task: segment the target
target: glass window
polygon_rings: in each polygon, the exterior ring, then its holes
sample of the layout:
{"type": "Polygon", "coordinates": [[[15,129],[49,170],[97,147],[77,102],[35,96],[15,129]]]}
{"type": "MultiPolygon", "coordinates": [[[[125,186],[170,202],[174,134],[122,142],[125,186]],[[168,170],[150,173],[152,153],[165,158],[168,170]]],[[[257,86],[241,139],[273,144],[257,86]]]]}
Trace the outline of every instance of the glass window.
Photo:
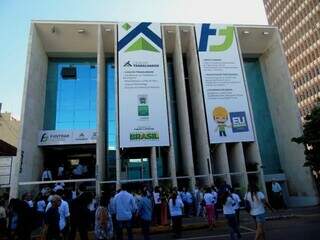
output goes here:
{"type": "Polygon", "coordinates": [[[49,130],[61,130],[84,129],[96,129],[96,105],[97,83],[96,59],[50,59],[48,69],[48,83],[46,93],[46,100],[44,129],[49,130]]]}

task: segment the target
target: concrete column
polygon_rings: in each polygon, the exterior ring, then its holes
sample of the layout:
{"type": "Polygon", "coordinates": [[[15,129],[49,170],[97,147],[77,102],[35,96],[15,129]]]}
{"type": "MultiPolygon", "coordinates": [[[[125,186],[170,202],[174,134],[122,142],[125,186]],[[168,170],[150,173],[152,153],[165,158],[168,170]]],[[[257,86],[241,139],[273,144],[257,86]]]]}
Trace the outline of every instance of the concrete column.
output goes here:
{"type": "Polygon", "coordinates": [[[102,28],[100,24],[98,27],[97,51],[97,132],[96,155],[96,193],[99,197],[100,193],[100,181],[105,180],[105,162],[106,144],[105,140],[106,128],[105,124],[106,122],[106,115],[105,110],[106,106],[105,99],[105,79],[106,81],[105,72],[105,58],[103,41],[102,32],[102,28]]]}
{"type": "Polygon", "coordinates": [[[171,179],[172,185],[173,187],[177,187],[176,169],[175,154],[175,148],[173,138],[172,119],[171,120],[172,112],[170,99],[171,99],[169,88],[168,76],[167,65],[167,60],[166,56],[167,52],[165,37],[165,32],[163,26],[162,28],[162,35],[164,39],[163,44],[164,63],[165,75],[166,90],[167,106],[169,130],[170,144],[169,149],[168,160],[167,158],[168,164],[169,172],[171,179]]]}
{"type": "Polygon", "coordinates": [[[20,165],[19,162],[18,157],[12,157],[12,164],[10,180],[11,180],[10,184],[9,199],[13,198],[17,198],[18,196],[18,183],[19,169],[20,165]]]}
{"type": "Polygon", "coordinates": [[[43,169],[43,155],[42,148],[38,148],[39,131],[43,129],[45,102],[45,98],[47,78],[48,58],[39,35],[36,26],[32,22],[29,38],[26,64],[25,81],[23,95],[21,114],[21,130],[18,142],[17,151],[17,172],[12,181],[15,186],[11,185],[18,193],[18,182],[29,181],[35,181],[39,180],[43,169]]]}
{"type": "Polygon", "coordinates": [[[229,144],[227,145],[228,153],[229,165],[231,173],[234,172],[240,172],[243,174],[239,175],[231,176],[232,182],[235,183],[239,184],[240,187],[246,189],[248,184],[248,178],[246,172],[245,159],[242,146],[242,143],[232,143],[234,144],[229,144]]]}
{"type": "MultiPolygon", "coordinates": [[[[120,189],[121,185],[120,183],[121,175],[121,160],[119,142],[119,119],[118,115],[119,111],[118,96],[118,74],[117,70],[115,70],[114,75],[115,86],[116,92],[115,97],[115,101],[116,109],[115,107],[116,115],[115,119],[116,129],[116,177],[116,189],[120,189]]],[[[117,44],[118,40],[117,33],[118,29],[117,28],[117,24],[115,24],[114,27],[114,63],[115,69],[118,69],[118,63],[117,44]]]]}
{"type": "Polygon", "coordinates": [[[221,176],[227,183],[231,185],[231,178],[229,174],[226,174],[230,172],[229,168],[227,151],[226,146],[226,144],[217,144],[216,146],[215,144],[214,155],[214,173],[217,174],[224,174],[226,175],[221,176]]]}
{"type": "Polygon", "coordinates": [[[259,171],[258,176],[258,183],[264,193],[267,194],[264,178],[264,176],[262,168],[262,164],[259,150],[258,145],[256,142],[254,142],[246,144],[246,149],[244,150],[245,154],[245,158],[248,163],[257,163],[257,171],[259,171]]]}
{"type": "Polygon", "coordinates": [[[177,26],[175,30],[176,31],[176,35],[174,51],[173,56],[173,61],[175,77],[175,84],[177,105],[178,117],[179,130],[180,134],[180,139],[182,151],[182,160],[184,172],[186,174],[190,177],[190,188],[194,190],[195,184],[195,178],[193,158],[192,151],[192,145],[189,119],[187,102],[185,80],[182,53],[180,35],[179,29],[177,26]]]}
{"type": "Polygon", "coordinates": [[[151,158],[150,156],[151,162],[150,160],[151,166],[151,176],[153,180],[152,179],[152,183],[153,187],[158,186],[158,181],[157,166],[157,162],[156,147],[151,147],[151,158]]]}
{"type": "MultiPolygon", "coordinates": [[[[195,149],[197,158],[194,159],[195,163],[195,170],[197,175],[208,175],[211,168],[209,140],[208,139],[208,135],[203,96],[201,80],[199,68],[199,63],[197,53],[197,49],[195,40],[194,27],[183,28],[181,33],[183,37],[180,39],[183,41],[188,41],[184,44],[186,45],[187,63],[188,69],[189,83],[191,98],[191,103],[193,122],[194,135],[196,140],[195,145],[195,149]]],[[[209,176],[211,177],[202,179],[202,184],[209,185],[213,184],[213,179],[211,173],[209,176]]]]}

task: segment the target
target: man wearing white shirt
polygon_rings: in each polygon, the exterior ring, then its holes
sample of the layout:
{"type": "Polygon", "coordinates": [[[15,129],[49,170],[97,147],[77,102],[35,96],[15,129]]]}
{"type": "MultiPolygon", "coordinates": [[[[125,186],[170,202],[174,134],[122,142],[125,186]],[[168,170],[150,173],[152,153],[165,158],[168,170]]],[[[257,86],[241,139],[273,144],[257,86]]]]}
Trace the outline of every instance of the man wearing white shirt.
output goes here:
{"type": "Polygon", "coordinates": [[[234,204],[235,213],[238,226],[239,224],[240,226],[240,204],[241,200],[238,194],[236,193],[235,193],[234,189],[231,189],[231,197],[235,202],[235,206],[234,204]]]}
{"type": "Polygon", "coordinates": [[[50,168],[45,168],[42,174],[42,181],[52,181],[52,174],[50,170],[48,169],[50,168]]]}
{"type": "MultiPolygon", "coordinates": [[[[60,231],[63,235],[63,239],[68,239],[69,219],[70,216],[69,205],[67,202],[62,199],[63,193],[63,189],[62,191],[61,189],[56,192],[61,198],[61,203],[58,209],[60,217],[59,221],[59,225],[60,231]]],[[[51,200],[46,207],[46,212],[50,209],[52,205],[51,200]]]]}
{"type": "Polygon", "coordinates": [[[285,204],[283,199],[282,188],[278,182],[274,179],[272,179],[272,199],[273,207],[276,209],[280,209],[284,207],[285,209],[285,204]]]}

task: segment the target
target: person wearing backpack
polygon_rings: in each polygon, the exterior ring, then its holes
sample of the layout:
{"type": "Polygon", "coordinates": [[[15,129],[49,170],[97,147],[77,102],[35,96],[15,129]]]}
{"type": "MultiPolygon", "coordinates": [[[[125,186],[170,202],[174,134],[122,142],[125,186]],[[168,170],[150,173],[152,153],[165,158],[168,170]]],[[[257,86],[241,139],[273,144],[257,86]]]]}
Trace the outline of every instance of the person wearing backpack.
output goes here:
{"type": "Polygon", "coordinates": [[[249,185],[248,190],[248,191],[245,195],[245,205],[246,209],[254,219],[256,223],[256,234],[255,239],[258,240],[260,239],[263,240],[265,239],[264,222],[265,224],[265,206],[266,206],[272,211],[273,211],[272,207],[270,205],[267,201],[264,194],[261,192],[257,186],[253,184],[254,185],[249,185]]]}
{"type": "Polygon", "coordinates": [[[228,190],[223,193],[222,194],[221,198],[221,202],[223,206],[223,213],[225,217],[227,220],[230,230],[230,238],[231,240],[240,239],[241,237],[240,231],[239,230],[239,226],[236,219],[236,212],[235,210],[236,200],[234,200],[230,192],[228,190]]]}

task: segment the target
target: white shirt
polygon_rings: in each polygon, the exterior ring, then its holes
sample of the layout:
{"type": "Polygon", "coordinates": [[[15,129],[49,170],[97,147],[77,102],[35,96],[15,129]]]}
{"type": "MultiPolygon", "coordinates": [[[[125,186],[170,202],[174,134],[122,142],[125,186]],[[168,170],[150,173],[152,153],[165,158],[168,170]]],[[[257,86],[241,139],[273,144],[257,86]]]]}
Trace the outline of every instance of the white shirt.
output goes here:
{"type": "Polygon", "coordinates": [[[214,197],[212,193],[205,193],[204,196],[204,200],[206,205],[213,205],[214,203],[214,197]]]}
{"type": "Polygon", "coordinates": [[[154,203],[157,204],[161,204],[161,202],[160,193],[158,192],[153,192],[154,203]]]}
{"type": "Polygon", "coordinates": [[[52,175],[50,170],[47,170],[43,171],[42,177],[42,181],[44,181],[44,179],[48,179],[52,180],[52,175]]]}
{"type": "Polygon", "coordinates": [[[96,199],[92,199],[91,203],[88,205],[88,209],[91,211],[95,211],[96,209],[96,203],[97,203],[96,199]]]}
{"type": "Polygon", "coordinates": [[[83,173],[83,166],[80,164],[78,164],[76,168],[73,170],[73,174],[79,176],[81,176],[83,173]]]}
{"type": "MultiPolygon", "coordinates": [[[[67,202],[62,199],[61,198],[61,203],[58,209],[60,216],[59,222],[59,226],[60,230],[63,230],[65,228],[66,224],[66,218],[70,216],[69,205],[67,202]]],[[[50,209],[52,205],[51,202],[49,202],[46,208],[46,212],[50,209]]]]}
{"type": "Polygon", "coordinates": [[[226,201],[224,205],[223,206],[223,213],[226,214],[235,214],[235,209],[234,207],[236,203],[234,199],[229,196],[228,196],[226,201]]]}
{"type": "Polygon", "coordinates": [[[4,207],[0,206],[0,219],[5,219],[6,217],[6,212],[4,207]]]}
{"type": "Polygon", "coordinates": [[[233,199],[235,202],[235,206],[234,207],[236,210],[240,208],[240,204],[241,200],[238,194],[234,193],[231,194],[231,195],[233,199]]]}
{"type": "Polygon", "coordinates": [[[59,166],[58,171],[58,176],[61,176],[59,177],[63,176],[64,168],[63,166],[59,166]]]}
{"type": "Polygon", "coordinates": [[[282,189],[279,183],[278,182],[274,182],[273,184],[272,182],[272,192],[278,193],[282,191],[282,189]]]}
{"type": "Polygon", "coordinates": [[[54,185],[56,186],[53,188],[54,193],[55,192],[57,192],[59,190],[63,190],[63,186],[61,184],[58,183],[54,185]]]}
{"type": "Polygon", "coordinates": [[[251,192],[247,192],[245,196],[245,200],[248,200],[250,203],[251,208],[250,213],[250,215],[254,216],[259,215],[265,213],[264,202],[265,197],[263,193],[261,192],[257,192],[256,196],[253,197],[253,199],[252,201],[251,192]]]}
{"type": "Polygon", "coordinates": [[[43,212],[44,213],[46,208],[46,204],[44,200],[39,200],[36,205],[37,205],[37,211],[39,212],[43,212]]]}
{"type": "Polygon", "coordinates": [[[173,216],[181,216],[182,214],[182,209],[184,206],[184,205],[181,199],[180,198],[176,198],[175,203],[175,205],[173,205],[173,201],[171,198],[169,201],[169,205],[170,215],[173,216]]]}

